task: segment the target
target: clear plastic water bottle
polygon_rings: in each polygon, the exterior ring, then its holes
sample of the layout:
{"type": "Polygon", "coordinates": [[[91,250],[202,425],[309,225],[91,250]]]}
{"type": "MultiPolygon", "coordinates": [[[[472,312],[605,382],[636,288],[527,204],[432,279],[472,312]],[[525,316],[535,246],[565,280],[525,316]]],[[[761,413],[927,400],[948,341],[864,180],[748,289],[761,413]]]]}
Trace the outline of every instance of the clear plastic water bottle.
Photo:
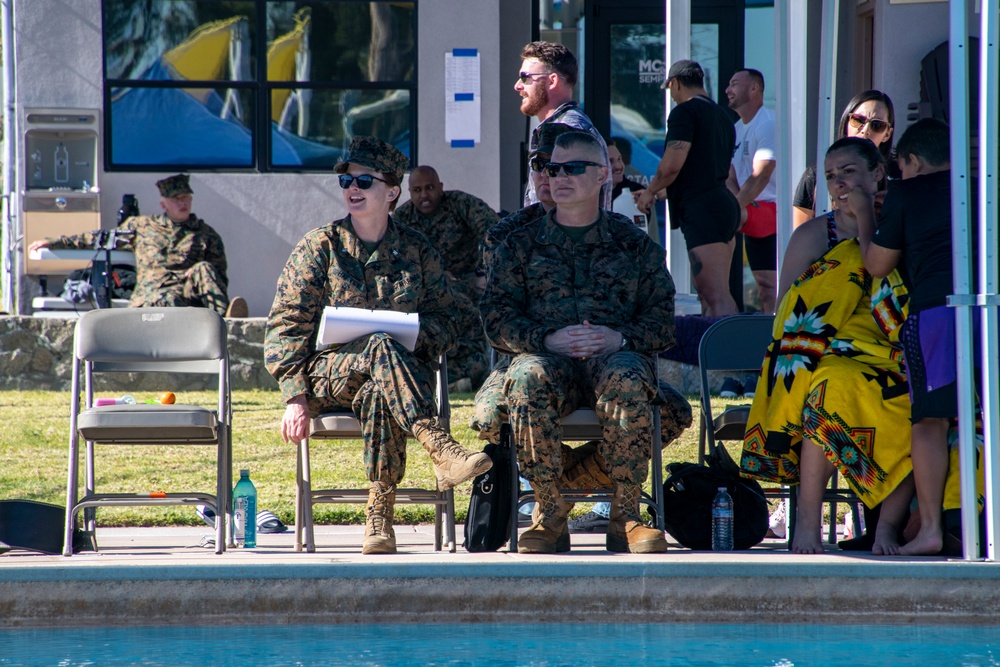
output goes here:
{"type": "Polygon", "coordinates": [[[235,527],[234,536],[237,547],[244,548],[255,548],[256,541],[257,491],[249,476],[249,469],[241,469],[240,478],[235,486],[233,494],[233,508],[235,527]]]}
{"type": "Polygon", "coordinates": [[[132,394],[125,394],[119,398],[99,398],[95,399],[94,404],[97,407],[116,405],[134,405],[138,403],[132,394]]]}
{"type": "Polygon", "coordinates": [[[734,550],[733,525],[734,511],[732,498],[728,493],[726,487],[718,487],[718,491],[712,503],[712,551],[730,551],[734,550]]]}

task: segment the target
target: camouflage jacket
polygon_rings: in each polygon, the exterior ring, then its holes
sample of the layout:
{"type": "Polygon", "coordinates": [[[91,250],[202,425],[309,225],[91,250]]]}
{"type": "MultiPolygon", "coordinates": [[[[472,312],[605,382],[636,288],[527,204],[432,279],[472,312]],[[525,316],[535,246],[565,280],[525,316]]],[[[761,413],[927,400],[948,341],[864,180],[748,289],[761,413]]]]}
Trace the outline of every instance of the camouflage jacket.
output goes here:
{"type": "Polygon", "coordinates": [[[348,216],[307,233],[294,248],[278,281],[275,298],[267,321],[264,346],[266,368],[279,383],[284,401],[309,392],[308,363],[316,348],[316,339],[323,310],[328,305],[420,313],[420,329],[415,350],[417,358],[431,362],[454,345],[458,333],[452,315],[454,300],[446,281],[439,256],[422,234],[390,221],[385,236],[370,256],[350,227],[348,216]]]}
{"type": "MultiPolygon", "coordinates": [[[[211,263],[216,269],[224,289],[228,287],[227,268],[224,245],[220,235],[210,226],[193,214],[183,223],[174,223],[165,214],[155,216],[137,216],[128,218],[118,227],[119,231],[133,232],[131,236],[120,237],[117,248],[132,249],[135,254],[137,284],[130,303],[136,305],[155,302],[157,291],[183,284],[188,270],[197,263],[204,261],[211,263]]],[[[85,249],[94,247],[97,235],[89,232],[77,235],[59,237],[49,242],[49,247],[54,249],[67,248],[85,249]]]]}
{"type": "Polygon", "coordinates": [[[498,221],[498,215],[487,203],[472,195],[459,191],[445,191],[439,208],[430,217],[423,215],[410,200],[398,207],[393,216],[396,221],[422,233],[433,242],[435,248],[441,255],[446,270],[462,283],[471,283],[477,273],[480,245],[488,229],[498,221]]]}
{"type": "Polygon", "coordinates": [[[480,307],[487,336],[495,349],[519,354],[545,351],[544,336],[564,327],[588,321],[596,325],[604,325],[621,332],[634,344],[637,351],[651,353],[668,349],[674,345],[674,285],[666,268],[664,251],[632,223],[613,218],[605,211],[580,243],[573,243],[553,220],[554,209],[544,217],[511,232],[501,246],[492,267],[480,307]]]}

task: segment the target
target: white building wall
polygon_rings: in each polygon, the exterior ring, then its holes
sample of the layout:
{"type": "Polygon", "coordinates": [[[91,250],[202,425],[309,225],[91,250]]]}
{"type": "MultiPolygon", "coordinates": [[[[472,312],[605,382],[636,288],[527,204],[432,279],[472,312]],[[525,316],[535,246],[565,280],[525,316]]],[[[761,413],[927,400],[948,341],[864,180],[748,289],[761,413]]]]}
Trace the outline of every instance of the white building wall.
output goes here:
{"type": "MultiPolygon", "coordinates": [[[[505,108],[501,102],[500,74],[515,72],[518,64],[500,62],[501,6],[494,0],[458,0],[420,3],[418,17],[419,72],[418,113],[418,161],[436,166],[447,188],[471,191],[498,209],[500,205],[499,117],[505,108]],[[482,54],[483,142],[472,149],[452,149],[444,143],[444,52],[455,47],[477,47],[482,54]]],[[[295,243],[306,231],[346,214],[340,190],[332,174],[263,174],[193,173],[194,212],[214,227],[224,239],[229,264],[230,296],[241,295],[248,300],[251,316],[266,316],[273,299],[276,280],[295,243]]],[[[38,107],[102,108],[102,50],[100,0],[15,0],[15,62],[16,118],[23,123],[25,108],[38,107]]],[[[102,219],[104,227],[114,227],[123,193],[135,193],[144,214],[161,210],[154,182],[169,173],[102,172],[100,178],[102,219]]],[[[22,281],[22,312],[39,286],[30,278],[22,281]]],[[[519,115],[516,102],[511,102],[513,113],[519,115]]],[[[530,24],[525,20],[524,28],[530,36],[530,24]]],[[[19,146],[18,165],[24,164],[19,146]]]]}

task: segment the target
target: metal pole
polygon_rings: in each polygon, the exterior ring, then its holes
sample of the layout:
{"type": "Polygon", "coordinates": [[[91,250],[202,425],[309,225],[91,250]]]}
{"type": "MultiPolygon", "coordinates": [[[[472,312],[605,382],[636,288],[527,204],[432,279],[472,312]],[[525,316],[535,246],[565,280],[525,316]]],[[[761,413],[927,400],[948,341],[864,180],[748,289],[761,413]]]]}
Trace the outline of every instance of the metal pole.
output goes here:
{"type": "Polygon", "coordinates": [[[19,289],[17,278],[20,272],[20,264],[17,260],[19,237],[15,175],[16,146],[15,127],[16,107],[14,100],[14,86],[13,0],[3,0],[0,9],[0,38],[2,42],[2,120],[3,142],[2,204],[0,204],[0,226],[2,230],[0,237],[0,275],[2,294],[2,309],[8,313],[17,314],[16,294],[19,289]]]}
{"type": "Polygon", "coordinates": [[[955,308],[957,378],[962,534],[965,561],[979,559],[978,510],[975,473],[976,469],[973,353],[972,324],[975,297],[971,293],[970,239],[969,130],[968,111],[969,87],[968,82],[967,13],[965,0],[949,0],[949,113],[950,121],[952,247],[954,276],[953,295],[949,297],[949,305],[955,308]]]}
{"type": "MultiPolygon", "coordinates": [[[[691,58],[691,0],[665,0],[666,64],[667,69],[674,61],[691,58]]],[[[665,208],[664,242],[669,267],[678,294],[694,294],[690,278],[690,265],[683,237],[679,230],[671,230],[669,222],[669,207],[665,208]]],[[[674,106],[668,90],[664,92],[664,107],[668,113],[674,106]]]]}
{"type": "Polygon", "coordinates": [[[1000,538],[1000,423],[998,392],[998,378],[1000,374],[1000,346],[998,342],[998,290],[998,259],[996,254],[998,246],[998,193],[1000,189],[997,174],[1000,163],[998,156],[998,126],[1000,122],[998,103],[1000,72],[1000,35],[997,30],[1000,19],[1000,1],[984,0],[981,7],[980,54],[980,70],[978,228],[979,248],[978,265],[980,292],[977,302],[980,308],[982,338],[981,361],[984,446],[983,450],[985,478],[987,560],[998,560],[997,543],[1000,538]]]}
{"type": "MultiPolygon", "coordinates": [[[[774,10],[776,43],[775,48],[775,64],[776,92],[775,125],[786,130],[775,134],[776,144],[776,170],[777,202],[787,202],[792,200],[797,178],[806,167],[806,115],[792,110],[807,108],[806,95],[806,59],[801,56],[807,52],[807,4],[788,0],[776,0],[774,10]]],[[[777,271],[779,276],[784,255],[793,229],[791,207],[779,206],[777,210],[777,271]]]]}
{"type": "Polygon", "coordinates": [[[825,153],[835,138],[836,98],[836,65],[838,53],[840,0],[823,0],[822,29],[819,80],[819,103],[817,117],[817,133],[816,158],[817,184],[815,202],[815,214],[819,215],[829,210],[829,196],[824,185],[824,167],[825,153]]]}

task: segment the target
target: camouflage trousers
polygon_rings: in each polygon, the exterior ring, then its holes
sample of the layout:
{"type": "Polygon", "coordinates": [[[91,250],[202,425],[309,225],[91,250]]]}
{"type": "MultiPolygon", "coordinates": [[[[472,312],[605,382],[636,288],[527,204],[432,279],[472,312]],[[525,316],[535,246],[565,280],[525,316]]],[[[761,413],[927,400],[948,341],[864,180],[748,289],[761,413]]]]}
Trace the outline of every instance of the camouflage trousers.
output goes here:
{"type": "Polygon", "coordinates": [[[600,449],[611,479],[617,483],[641,484],[647,477],[651,452],[651,403],[656,395],[654,365],[649,357],[633,352],[617,352],[580,361],[553,354],[522,354],[513,359],[507,372],[504,389],[510,414],[510,421],[522,474],[534,485],[557,483],[563,474],[561,419],[579,407],[588,406],[594,409],[602,426],[603,438],[600,449]]]}
{"type": "Polygon", "coordinates": [[[406,436],[415,421],[437,415],[430,365],[420,361],[404,346],[386,334],[378,333],[366,339],[355,340],[334,350],[326,350],[314,356],[309,365],[310,382],[309,407],[312,416],[335,409],[350,408],[362,426],[365,471],[369,480],[396,485],[402,480],[406,466],[406,436]]]}
{"type": "MultiPolygon", "coordinates": [[[[507,369],[511,358],[501,354],[499,360],[476,395],[473,416],[469,426],[478,433],[479,438],[497,444],[500,438],[500,427],[508,421],[508,412],[504,390],[507,369]]],[[[676,439],[693,423],[693,413],[691,405],[683,395],[666,382],[660,381],[661,445],[665,447],[676,439]]]]}
{"type": "Polygon", "coordinates": [[[451,283],[460,322],[459,330],[460,334],[455,346],[447,354],[449,383],[468,377],[474,390],[480,386],[489,371],[489,346],[485,335],[476,301],[479,297],[460,287],[456,287],[457,283],[451,283]]]}
{"type": "Polygon", "coordinates": [[[227,292],[215,266],[208,262],[202,261],[193,265],[189,272],[171,272],[173,280],[169,283],[141,289],[138,285],[130,302],[131,307],[205,307],[213,309],[221,315],[225,314],[229,304],[227,292]]]}

